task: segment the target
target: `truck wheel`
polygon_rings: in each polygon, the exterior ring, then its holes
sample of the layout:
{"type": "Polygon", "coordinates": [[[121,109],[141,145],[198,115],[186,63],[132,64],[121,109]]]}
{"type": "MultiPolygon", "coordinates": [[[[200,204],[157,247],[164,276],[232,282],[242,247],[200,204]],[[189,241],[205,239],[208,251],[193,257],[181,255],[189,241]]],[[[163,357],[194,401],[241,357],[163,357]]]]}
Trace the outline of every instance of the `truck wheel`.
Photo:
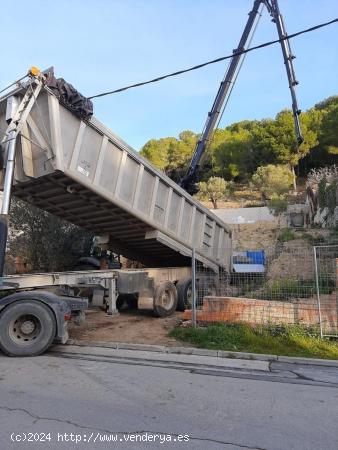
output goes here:
{"type": "MultiPolygon", "coordinates": [[[[183,311],[186,309],[192,309],[192,278],[186,278],[179,281],[176,286],[178,294],[178,300],[177,311],[183,311]]],[[[196,297],[197,308],[201,305],[205,296],[218,296],[218,291],[217,284],[215,280],[202,277],[197,279],[196,286],[196,297]]]]}
{"type": "Polygon", "coordinates": [[[52,312],[47,306],[40,302],[36,301],[20,300],[9,305],[0,313],[0,349],[9,356],[35,356],[44,352],[52,343],[56,333],[56,324],[54,316],[52,312]]]}
{"type": "Polygon", "coordinates": [[[207,277],[201,277],[201,278],[198,283],[198,293],[202,295],[202,299],[206,296],[217,296],[219,291],[219,290],[217,286],[217,282],[215,279],[207,277]]]}
{"type": "Polygon", "coordinates": [[[178,298],[177,291],[175,285],[171,282],[167,281],[160,284],[156,287],[154,298],[154,315],[158,317],[165,317],[170,315],[176,310],[178,298]]]}
{"type": "Polygon", "coordinates": [[[183,311],[186,309],[191,308],[192,302],[192,281],[190,277],[186,278],[178,281],[176,285],[178,296],[177,310],[179,311],[183,311]]]}

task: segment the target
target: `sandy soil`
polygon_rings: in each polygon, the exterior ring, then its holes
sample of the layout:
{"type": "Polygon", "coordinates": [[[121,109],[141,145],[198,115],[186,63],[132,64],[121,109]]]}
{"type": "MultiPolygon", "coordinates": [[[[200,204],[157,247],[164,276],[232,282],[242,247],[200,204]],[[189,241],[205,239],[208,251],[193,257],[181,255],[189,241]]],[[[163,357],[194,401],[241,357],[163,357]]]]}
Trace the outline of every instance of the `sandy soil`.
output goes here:
{"type": "Polygon", "coordinates": [[[156,318],[149,312],[135,310],[123,311],[118,315],[114,316],[109,316],[100,310],[93,309],[86,311],[86,322],[79,326],[70,323],[69,330],[71,339],[83,340],[113,342],[138,343],[174,346],[178,344],[175,339],[168,337],[168,333],[181,319],[182,313],[177,312],[172,316],[165,318],[156,318]]]}
{"type": "Polygon", "coordinates": [[[294,251],[282,253],[268,265],[267,276],[269,280],[280,280],[282,279],[286,281],[299,280],[310,280],[315,279],[313,257],[313,252],[312,248],[299,248],[294,251]]]}
{"type": "Polygon", "coordinates": [[[277,221],[270,222],[264,221],[259,221],[253,224],[247,224],[233,225],[233,248],[237,250],[258,249],[268,249],[272,248],[276,245],[278,233],[281,231],[277,221]]]}

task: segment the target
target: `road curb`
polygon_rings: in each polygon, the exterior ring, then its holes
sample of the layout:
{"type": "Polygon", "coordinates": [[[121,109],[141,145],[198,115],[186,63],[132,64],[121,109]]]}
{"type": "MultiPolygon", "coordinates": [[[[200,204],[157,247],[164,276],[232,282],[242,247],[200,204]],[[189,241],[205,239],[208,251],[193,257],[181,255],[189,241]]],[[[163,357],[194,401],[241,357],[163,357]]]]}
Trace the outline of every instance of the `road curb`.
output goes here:
{"type": "Polygon", "coordinates": [[[250,353],[244,352],[237,352],[218,350],[212,350],[188,347],[170,347],[159,345],[142,344],[115,342],[87,341],[69,339],[66,345],[73,345],[83,347],[92,347],[142,351],[173,354],[182,354],[189,355],[206,356],[222,358],[227,358],[251,360],[289,363],[296,364],[338,367],[338,360],[330,360],[309,358],[281,356],[275,355],[250,353]]]}
{"type": "Polygon", "coordinates": [[[277,358],[278,362],[291,363],[295,364],[310,365],[328,366],[333,367],[338,367],[338,360],[330,360],[311,358],[298,357],[294,357],[278,356],[277,358]]]}

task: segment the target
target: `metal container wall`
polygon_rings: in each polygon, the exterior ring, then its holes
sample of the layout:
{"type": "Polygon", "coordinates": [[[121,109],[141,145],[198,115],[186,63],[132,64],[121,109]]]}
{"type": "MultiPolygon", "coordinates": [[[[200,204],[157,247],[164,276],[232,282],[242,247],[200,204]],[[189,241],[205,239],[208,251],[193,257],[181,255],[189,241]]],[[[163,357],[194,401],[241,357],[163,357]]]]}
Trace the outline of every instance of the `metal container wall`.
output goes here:
{"type": "MultiPolygon", "coordinates": [[[[231,231],[223,222],[147,161],[95,118],[88,123],[82,121],[62,105],[46,87],[39,95],[17,142],[17,152],[14,194],[40,208],[101,235],[110,235],[110,248],[129,258],[138,260],[149,266],[182,266],[188,264],[192,247],[202,249],[196,257],[215,270],[219,267],[230,268],[231,231]]],[[[6,126],[5,118],[6,102],[6,97],[0,103],[0,137],[4,133],[6,126]]],[[[19,96],[23,93],[18,90],[11,93],[19,96]]]]}

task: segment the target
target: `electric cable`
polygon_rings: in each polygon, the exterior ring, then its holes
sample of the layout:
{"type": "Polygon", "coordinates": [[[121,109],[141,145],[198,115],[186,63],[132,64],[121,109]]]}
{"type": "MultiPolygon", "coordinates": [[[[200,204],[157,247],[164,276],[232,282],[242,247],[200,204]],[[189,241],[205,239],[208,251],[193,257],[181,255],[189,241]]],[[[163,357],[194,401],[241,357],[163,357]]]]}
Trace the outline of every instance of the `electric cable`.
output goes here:
{"type": "Polygon", "coordinates": [[[27,74],[26,74],[14,82],[7,86],[1,90],[0,89],[0,94],[5,91],[9,89],[11,87],[19,83],[29,75],[27,74]]]}
{"type": "Polygon", "coordinates": [[[149,84],[158,82],[168,78],[173,77],[189,72],[200,69],[209,65],[217,63],[234,57],[235,56],[244,54],[279,43],[285,40],[292,39],[301,35],[307,33],[323,28],[338,22],[338,18],[311,27],[288,35],[282,38],[266,42],[241,51],[235,51],[230,55],[225,56],[214,59],[191,67],[177,71],[167,74],[145,81],[129,85],[113,90],[101,93],[89,97],[87,98],[92,99],[114,94],[149,84]]]}

